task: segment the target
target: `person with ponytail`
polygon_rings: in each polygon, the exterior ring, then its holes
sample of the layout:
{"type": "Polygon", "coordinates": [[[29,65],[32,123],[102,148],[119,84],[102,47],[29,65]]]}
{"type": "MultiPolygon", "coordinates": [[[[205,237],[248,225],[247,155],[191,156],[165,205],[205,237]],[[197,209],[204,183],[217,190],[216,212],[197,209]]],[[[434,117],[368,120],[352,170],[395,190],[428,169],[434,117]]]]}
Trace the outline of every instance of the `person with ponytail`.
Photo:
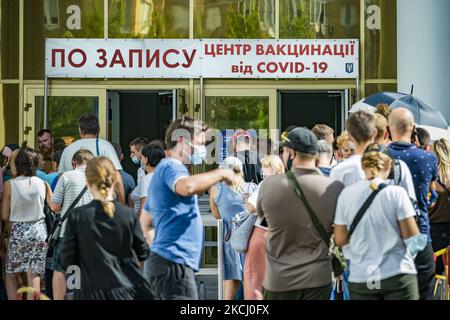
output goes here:
{"type": "Polygon", "coordinates": [[[417,272],[413,258],[427,246],[427,236],[420,233],[415,218],[416,213],[406,191],[403,187],[395,185],[389,185],[389,177],[393,163],[392,157],[388,148],[382,145],[373,143],[364,152],[361,160],[366,179],[355,183],[345,188],[340,195],[337,203],[334,232],[335,242],[337,246],[346,246],[344,253],[349,262],[349,288],[351,300],[398,300],[402,299],[415,300],[419,299],[417,272]],[[374,196],[370,202],[370,196],[374,196]]]}
{"type": "Polygon", "coordinates": [[[153,294],[148,283],[143,276],[141,268],[143,263],[149,255],[149,248],[143,236],[141,228],[133,209],[125,207],[113,198],[116,170],[112,162],[105,157],[98,157],[88,161],[86,168],[86,178],[88,187],[94,199],[91,203],[75,208],[71,213],[68,219],[60,254],[60,262],[66,269],[72,266],[78,266],[80,279],[79,286],[75,292],[75,299],[92,300],[120,300],[153,299],[153,294]]]}
{"type": "MultiPolygon", "coordinates": [[[[436,186],[436,189],[438,196],[437,202],[429,208],[430,229],[433,249],[435,252],[450,245],[450,142],[444,138],[433,142],[433,151],[436,156],[438,163],[438,178],[436,186]]],[[[436,263],[436,273],[441,274],[445,270],[441,259],[438,259],[436,263]]]]}
{"type": "Polygon", "coordinates": [[[237,293],[243,278],[243,265],[244,261],[243,256],[232,248],[230,242],[225,240],[232,228],[232,220],[235,215],[241,212],[245,211],[245,196],[254,193],[257,187],[254,183],[244,181],[243,164],[237,157],[227,157],[219,168],[233,170],[236,177],[231,185],[223,182],[219,182],[210,188],[210,202],[212,214],[215,218],[224,220],[224,229],[223,233],[224,237],[223,245],[224,297],[225,300],[233,300],[237,293]]]}

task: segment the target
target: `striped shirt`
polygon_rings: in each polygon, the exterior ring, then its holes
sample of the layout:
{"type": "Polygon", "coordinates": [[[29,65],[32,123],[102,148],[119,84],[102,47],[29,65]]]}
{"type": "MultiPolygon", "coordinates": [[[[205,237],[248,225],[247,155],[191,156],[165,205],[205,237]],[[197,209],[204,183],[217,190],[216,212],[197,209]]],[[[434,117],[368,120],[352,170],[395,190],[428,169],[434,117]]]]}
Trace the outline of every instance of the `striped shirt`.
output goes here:
{"type": "MultiPolygon", "coordinates": [[[[58,181],[52,198],[52,202],[56,203],[61,205],[61,216],[62,218],[77,197],[86,185],[85,167],[82,168],[77,168],[74,170],[65,172],[58,181]]],[[[78,207],[90,203],[93,199],[89,189],[83,196],[80,200],[75,207],[78,207]]],[[[63,224],[61,232],[59,237],[63,237],[66,225],[66,220],[63,224]]]]}

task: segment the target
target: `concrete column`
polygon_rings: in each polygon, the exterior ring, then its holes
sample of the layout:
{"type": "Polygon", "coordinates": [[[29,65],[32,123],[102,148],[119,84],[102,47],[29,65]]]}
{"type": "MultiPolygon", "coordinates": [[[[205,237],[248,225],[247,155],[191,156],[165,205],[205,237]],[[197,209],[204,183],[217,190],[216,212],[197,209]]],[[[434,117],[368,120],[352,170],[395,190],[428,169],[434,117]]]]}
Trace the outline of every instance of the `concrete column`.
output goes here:
{"type": "Polygon", "coordinates": [[[397,0],[397,55],[398,77],[398,92],[410,93],[411,84],[414,84],[414,95],[442,113],[450,124],[450,0],[397,0]]]}

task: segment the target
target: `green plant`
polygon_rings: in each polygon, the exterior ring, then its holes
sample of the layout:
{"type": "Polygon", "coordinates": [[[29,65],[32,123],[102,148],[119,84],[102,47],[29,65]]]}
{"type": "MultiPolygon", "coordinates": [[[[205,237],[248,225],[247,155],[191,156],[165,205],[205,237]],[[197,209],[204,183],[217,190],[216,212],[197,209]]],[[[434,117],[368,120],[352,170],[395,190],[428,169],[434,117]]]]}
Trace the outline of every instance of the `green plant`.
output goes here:
{"type": "Polygon", "coordinates": [[[230,4],[227,10],[227,38],[253,38],[255,39],[260,38],[264,38],[264,33],[260,25],[260,17],[259,12],[257,6],[253,6],[248,12],[240,12],[230,4]]]}

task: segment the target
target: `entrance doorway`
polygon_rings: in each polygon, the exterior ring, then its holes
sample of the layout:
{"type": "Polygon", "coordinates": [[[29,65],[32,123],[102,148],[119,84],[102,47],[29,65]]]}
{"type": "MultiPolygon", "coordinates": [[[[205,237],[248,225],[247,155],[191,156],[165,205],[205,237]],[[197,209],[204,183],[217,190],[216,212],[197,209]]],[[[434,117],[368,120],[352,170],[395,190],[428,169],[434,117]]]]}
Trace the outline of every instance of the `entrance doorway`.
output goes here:
{"type": "Polygon", "coordinates": [[[301,126],[311,129],[316,124],[326,124],[334,129],[336,135],[343,131],[345,126],[346,115],[348,111],[348,90],[341,90],[337,91],[279,91],[279,109],[280,129],[283,131],[288,127],[292,125],[301,126]]]}
{"type": "Polygon", "coordinates": [[[164,139],[165,132],[168,126],[176,114],[177,97],[177,90],[168,90],[164,91],[108,91],[108,139],[113,142],[120,144],[125,157],[122,163],[124,170],[128,172],[136,179],[137,167],[131,160],[129,156],[129,144],[135,137],[146,137],[150,141],[154,139],[164,139]]]}

